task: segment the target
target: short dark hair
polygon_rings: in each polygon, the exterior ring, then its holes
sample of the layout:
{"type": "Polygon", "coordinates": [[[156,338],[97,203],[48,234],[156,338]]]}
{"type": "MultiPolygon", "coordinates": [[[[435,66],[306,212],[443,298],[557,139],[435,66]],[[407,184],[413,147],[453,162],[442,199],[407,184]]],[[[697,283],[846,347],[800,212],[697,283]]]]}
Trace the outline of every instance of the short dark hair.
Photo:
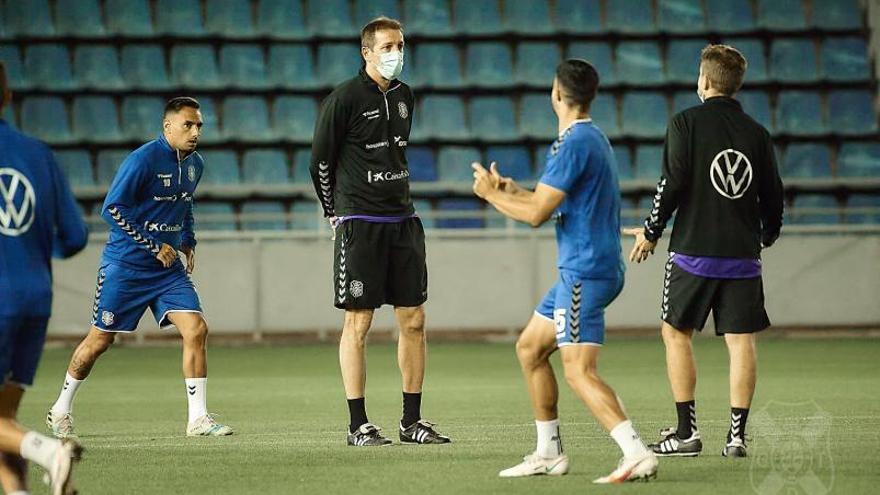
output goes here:
{"type": "Polygon", "coordinates": [[[747,67],[747,61],[741,52],[730,46],[721,44],[710,44],[701,51],[701,66],[704,74],[713,88],[726,95],[732,95],[741,89],[747,67]]]}
{"type": "Polygon", "coordinates": [[[382,30],[397,30],[403,33],[403,24],[399,21],[385,16],[381,16],[372,20],[363,27],[361,31],[361,46],[372,49],[375,42],[375,33],[382,30]]]}
{"type": "Polygon", "coordinates": [[[595,68],[588,62],[582,59],[573,58],[562,61],[557,67],[556,76],[564,101],[570,106],[580,106],[587,111],[596,96],[599,84],[599,76],[595,68]]]}
{"type": "Polygon", "coordinates": [[[163,115],[164,117],[171,113],[179,113],[183,108],[187,107],[197,109],[201,108],[199,102],[195,99],[191,97],[182,96],[173,98],[166,103],[163,115]]]}

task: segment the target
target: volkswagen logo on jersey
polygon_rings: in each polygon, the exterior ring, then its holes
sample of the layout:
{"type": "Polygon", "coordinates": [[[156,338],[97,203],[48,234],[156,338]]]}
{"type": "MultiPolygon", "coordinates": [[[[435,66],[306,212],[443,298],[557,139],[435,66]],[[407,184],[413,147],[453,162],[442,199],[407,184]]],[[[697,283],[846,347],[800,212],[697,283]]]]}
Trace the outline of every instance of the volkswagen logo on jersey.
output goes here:
{"type": "Polygon", "coordinates": [[[27,232],[34,221],[36,205],[35,192],[29,180],[18,170],[11,168],[0,168],[0,233],[14,238],[27,232]]]}
{"type": "Polygon", "coordinates": [[[403,102],[402,101],[398,103],[398,110],[400,118],[405,119],[409,116],[407,104],[403,102]]]}
{"type": "Polygon", "coordinates": [[[729,199],[737,199],[742,197],[749,188],[753,178],[753,171],[749,159],[742,153],[733,149],[727,149],[718,153],[712,161],[710,169],[710,176],[713,186],[719,194],[729,199]]]}

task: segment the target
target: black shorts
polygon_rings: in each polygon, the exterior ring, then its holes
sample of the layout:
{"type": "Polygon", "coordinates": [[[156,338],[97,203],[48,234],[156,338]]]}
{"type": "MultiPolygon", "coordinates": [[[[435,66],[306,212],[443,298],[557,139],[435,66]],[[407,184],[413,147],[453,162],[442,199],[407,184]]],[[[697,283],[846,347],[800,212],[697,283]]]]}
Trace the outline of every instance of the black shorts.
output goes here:
{"type": "Polygon", "coordinates": [[[714,319],[717,336],[727,333],[738,334],[759,332],[769,327],[770,322],[765,310],[762,277],[735,279],[708,278],[691,274],[680,267],[670,257],[666,265],[661,310],[661,319],[679,330],[691,329],[702,330],[711,310],[714,319]]]}
{"type": "Polygon", "coordinates": [[[374,309],[386,304],[401,307],[414,307],[422,305],[427,299],[427,272],[424,229],[419,218],[414,217],[397,223],[375,223],[356,219],[348,220],[337,227],[334,260],[334,305],[340,309],[374,309]]]}

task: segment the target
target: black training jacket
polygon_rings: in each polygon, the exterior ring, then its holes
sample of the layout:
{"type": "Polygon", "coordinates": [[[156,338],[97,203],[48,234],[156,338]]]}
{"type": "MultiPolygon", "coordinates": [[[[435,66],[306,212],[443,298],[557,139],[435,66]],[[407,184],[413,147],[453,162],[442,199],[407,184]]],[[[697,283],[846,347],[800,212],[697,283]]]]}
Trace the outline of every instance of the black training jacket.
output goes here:
{"type": "Polygon", "coordinates": [[[772,142],[768,131],[745,113],[735,99],[728,97],[712,97],[700,105],[683,111],[674,116],[668,126],[663,155],[662,173],[649,217],[645,221],[645,236],[653,242],[660,237],[673,212],[677,211],[669,248],[671,252],[695,256],[744,258],[759,259],[762,244],[769,247],[778,238],[782,225],[783,203],[783,186],[778,171],[772,142]]]}

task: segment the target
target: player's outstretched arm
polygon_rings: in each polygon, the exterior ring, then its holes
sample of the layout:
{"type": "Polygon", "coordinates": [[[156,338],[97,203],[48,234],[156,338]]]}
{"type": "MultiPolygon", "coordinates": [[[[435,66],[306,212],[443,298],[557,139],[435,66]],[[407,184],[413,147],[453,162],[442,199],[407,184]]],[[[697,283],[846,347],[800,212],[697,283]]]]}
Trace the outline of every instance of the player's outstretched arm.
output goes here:
{"type": "Polygon", "coordinates": [[[502,177],[498,172],[496,163],[492,163],[488,171],[481,164],[474,162],[472,166],[475,180],[473,188],[475,194],[491,204],[504,215],[515,220],[526,223],[534,227],[540,226],[551,217],[554,211],[565,198],[564,192],[545,184],[539,183],[535,191],[529,191],[520,187],[511,179],[502,177]]]}

